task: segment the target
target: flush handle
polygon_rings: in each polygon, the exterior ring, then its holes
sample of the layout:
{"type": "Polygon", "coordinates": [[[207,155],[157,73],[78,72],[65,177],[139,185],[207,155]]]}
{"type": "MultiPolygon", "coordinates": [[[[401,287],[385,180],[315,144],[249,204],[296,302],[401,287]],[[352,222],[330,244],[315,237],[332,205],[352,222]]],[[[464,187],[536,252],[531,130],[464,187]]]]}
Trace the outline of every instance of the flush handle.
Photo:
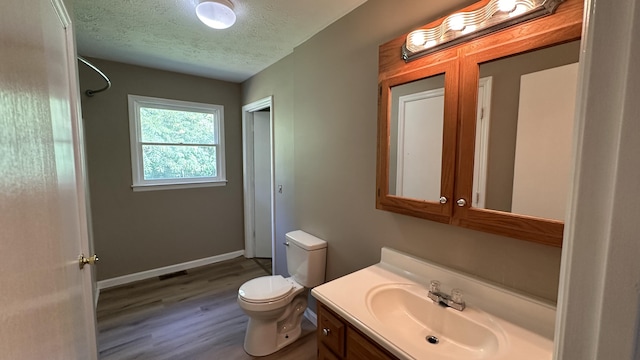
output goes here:
{"type": "Polygon", "coordinates": [[[82,269],[83,269],[85,265],[95,265],[99,260],[98,256],[95,254],[87,259],[84,255],[85,254],[81,254],[79,258],[79,268],[82,269]]]}

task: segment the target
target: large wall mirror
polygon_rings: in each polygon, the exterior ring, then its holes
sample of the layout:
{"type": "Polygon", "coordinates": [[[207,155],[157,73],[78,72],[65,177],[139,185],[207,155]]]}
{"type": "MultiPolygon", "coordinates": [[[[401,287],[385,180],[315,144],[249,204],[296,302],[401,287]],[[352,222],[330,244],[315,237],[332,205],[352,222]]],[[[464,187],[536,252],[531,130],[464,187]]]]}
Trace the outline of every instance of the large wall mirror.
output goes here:
{"type": "Polygon", "coordinates": [[[380,47],[379,76],[380,95],[379,105],[378,170],[377,208],[516,238],[561,247],[564,220],[570,184],[570,176],[583,4],[580,0],[566,0],[558,6],[556,13],[452,46],[406,62],[396,57],[407,36],[396,38],[380,47]]]}

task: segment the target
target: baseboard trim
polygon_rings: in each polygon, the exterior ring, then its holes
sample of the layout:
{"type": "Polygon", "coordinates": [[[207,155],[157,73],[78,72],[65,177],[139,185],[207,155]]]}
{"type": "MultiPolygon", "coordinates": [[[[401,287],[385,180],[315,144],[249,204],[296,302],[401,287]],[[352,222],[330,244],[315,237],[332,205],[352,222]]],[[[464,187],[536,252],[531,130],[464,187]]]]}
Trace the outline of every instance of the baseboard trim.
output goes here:
{"type": "Polygon", "coordinates": [[[97,282],[97,291],[130,283],[176,272],[207,265],[235,258],[245,254],[244,250],[240,250],[238,251],[232,252],[201,259],[191,261],[159,268],[131,274],[109,279],[103,280],[97,282]]]}
{"type": "Polygon", "coordinates": [[[313,325],[317,327],[317,314],[313,311],[311,309],[307,308],[304,313],[304,315],[313,325]]]}

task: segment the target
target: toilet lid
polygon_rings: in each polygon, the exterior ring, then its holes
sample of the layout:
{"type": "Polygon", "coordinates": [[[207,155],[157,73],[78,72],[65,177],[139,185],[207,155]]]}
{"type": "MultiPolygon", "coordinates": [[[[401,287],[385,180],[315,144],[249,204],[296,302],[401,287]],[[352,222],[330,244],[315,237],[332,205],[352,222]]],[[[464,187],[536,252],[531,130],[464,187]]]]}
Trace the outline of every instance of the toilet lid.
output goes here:
{"type": "Polygon", "coordinates": [[[274,276],[266,276],[253,279],[243,284],[239,290],[239,296],[245,300],[251,302],[264,302],[275,301],[284,298],[291,292],[293,285],[279,274],[274,276]]]}

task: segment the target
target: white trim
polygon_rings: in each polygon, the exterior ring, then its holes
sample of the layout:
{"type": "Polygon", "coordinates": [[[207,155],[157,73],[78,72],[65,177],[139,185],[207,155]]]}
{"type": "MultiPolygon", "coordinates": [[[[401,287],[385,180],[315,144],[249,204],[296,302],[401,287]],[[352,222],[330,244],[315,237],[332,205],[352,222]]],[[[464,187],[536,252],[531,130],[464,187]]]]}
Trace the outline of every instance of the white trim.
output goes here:
{"type": "Polygon", "coordinates": [[[640,107],[637,97],[640,92],[640,71],[637,66],[640,55],[640,43],[636,35],[640,24],[640,7],[636,0],[603,1],[586,0],[576,107],[576,129],[574,135],[574,153],[573,184],[567,213],[561,263],[554,360],[639,359],[637,335],[640,331],[640,296],[639,285],[640,263],[637,258],[640,253],[639,227],[640,205],[637,199],[640,192],[640,169],[637,158],[640,147],[640,124],[637,120],[640,107]]]}
{"type": "Polygon", "coordinates": [[[317,326],[317,315],[314,311],[309,308],[307,308],[304,313],[305,318],[307,318],[316,328],[317,326]]]}
{"type": "Polygon", "coordinates": [[[182,184],[157,184],[153,185],[147,184],[131,186],[134,192],[146,191],[159,190],[169,190],[191,188],[215,187],[222,186],[226,186],[228,181],[226,180],[217,181],[197,182],[182,184]]]}
{"type": "Polygon", "coordinates": [[[488,155],[491,112],[492,82],[492,76],[479,78],[479,89],[482,89],[482,99],[478,99],[478,104],[476,126],[476,135],[474,157],[473,192],[472,197],[472,206],[478,208],[485,208],[488,155]]]}
{"type": "Polygon", "coordinates": [[[271,182],[272,186],[271,193],[271,212],[272,272],[275,273],[276,256],[275,245],[275,181],[274,158],[274,126],[273,115],[274,111],[273,100],[273,95],[254,102],[253,102],[242,107],[243,158],[244,217],[245,245],[246,258],[255,258],[254,218],[254,190],[253,185],[254,179],[253,166],[254,162],[253,155],[253,112],[267,108],[271,108],[270,115],[270,156],[271,182]]]}
{"type": "Polygon", "coordinates": [[[109,279],[98,281],[97,286],[100,290],[130,283],[176,272],[186,270],[219,262],[235,258],[244,255],[244,250],[239,250],[237,251],[218,255],[210,257],[177,264],[159,268],[131,274],[109,279]]]}
{"type": "MultiPolygon", "coordinates": [[[[64,29],[68,31],[68,28],[71,23],[71,19],[65,5],[63,0],[51,0],[51,3],[64,29]]],[[[73,55],[72,62],[75,65],[75,51],[72,51],[72,53],[68,53],[68,55],[73,55]]],[[[73,47],[69,48],[68,46],[67,50],[73,50],[73,47]]],[[[69,45],[73,44],[73,40],[70,44],[69,45]]]]}
{"type": "MultiPolygon", "coordinates": [[[[72,19],[63,0],[51,0],[51,4],[64,30],[65,42],[66,64],[69,77],[69,85],[70,89],[69,100],[73,138],[74,166],[76,174],[76,187],[78,211],[78,217],[80,241],[80,252],[90,254],[93,250],[88,213],[88,190],[84,187],[88,185],[86,175],[86,166],[83,123],[82,124],[81,96],[79,90],[79,79],[77,63],[77,54],[74,29],[72,19]]],[[[76,309],[82,312],[83,324],[75,324],[86,331],[87,344],[83,344],[87,352],[88,360],[97,360],[97,340],[96,328],[97,322],[95,312],[97,304],[95,277],[95,271],[92,266],[81,275],[82,281],[81,286],[83,309],[76,309]]]]}
{"type": "Polygon", "coordinates": [[[184,185],[225,182],[225,184],[207,186],[219,186],[226,185],[226,181],[224,134],[224,106],[212,104],[191,102],[128,94],[128,100],[132,178],[132,188],[136,191],[163,190],[170,189],[165,185],[172,185],[174,189],[189,188],[184,185]],[[214,129],[215,139],[213,144],[164,144],[175,146],[186,146],[193,145],[210,146],[216,148],[216,169],[217,173],[215,177],[157,179],[145,181],[142,160],[142,147],[140,123],[140,111],[142,107],[190,112],[199,112],[214,115],[214,129]],[[143,190],[135,190],[143,186],[148,186],[143,190]]]}
{"type": "Polygon", "coordinates": [[[97,310],[100,293],[100,289],[98,288],[97,283],[94,289],[94,311],[96,311],[97,310]]]}

